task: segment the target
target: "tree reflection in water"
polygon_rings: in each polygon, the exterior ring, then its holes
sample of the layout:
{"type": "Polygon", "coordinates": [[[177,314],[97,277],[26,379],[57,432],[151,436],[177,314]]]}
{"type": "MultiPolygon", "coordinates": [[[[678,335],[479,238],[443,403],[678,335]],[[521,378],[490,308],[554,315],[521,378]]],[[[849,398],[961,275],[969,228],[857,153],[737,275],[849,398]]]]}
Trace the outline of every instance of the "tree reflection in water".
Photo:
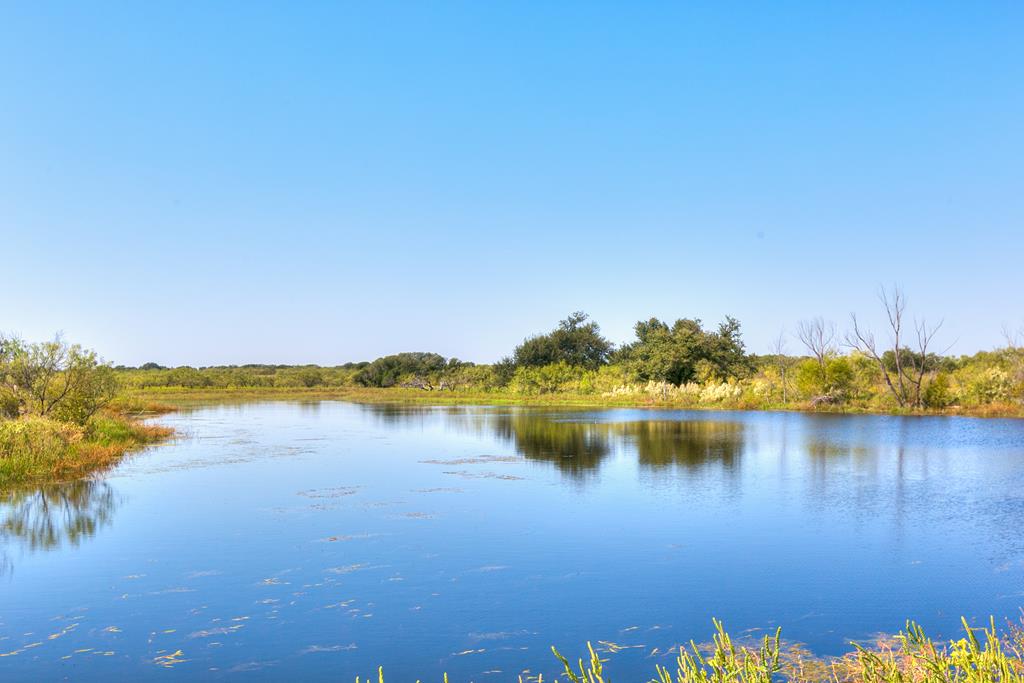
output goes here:
{"type": "Polygon", "coordinates": [[[16,545],[28,551],[43,551],[57,549],[67,545],[76,546],[110,523],[119,502],[115,490],[105,481],[80,480],[28,489],[0,492],[0,539],[3,543],[5,558],[0,559],[0,571],[11,568],[6,555],[7,548],[16,545]]]}
{"type": "Polygon", "coordinates": [[[597,472],[617,446],[635,451],[640,467],[652,469],[675,467],[693,469],[714,466],[728,472],[734,472],[745,447],[744,423],[738,420],[686,419],[666,419],[615,421],[592,421],[584,410],[576,416],[571,411],[536,409],[483,409],[461,406],[438,408],[405,405],[369,404],[362,408],[388,424],[421,424],[441,416],[448,426],[482,435],[491,434],[508,443],[521,455],[530,460],[551,462],[564,474],[575,477],[597,472]]]}

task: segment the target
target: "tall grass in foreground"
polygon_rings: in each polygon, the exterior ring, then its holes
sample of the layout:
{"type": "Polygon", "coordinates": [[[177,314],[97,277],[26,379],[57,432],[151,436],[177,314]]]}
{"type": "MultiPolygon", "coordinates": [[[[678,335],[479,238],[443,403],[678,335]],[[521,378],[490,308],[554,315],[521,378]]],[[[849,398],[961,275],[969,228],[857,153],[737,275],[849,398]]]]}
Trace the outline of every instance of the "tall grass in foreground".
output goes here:
{"type": "Polygon", "coordinates": [[[113,464],[129,451],[168,437],[173,430],[162,426],[144,424],[121,415],[106,414],[96,416],[83,426],[38,416],[27,416],[11,420],[0,420],[0,489],[31,483],[70,480],[104,468],[113,464]]]}
{"type": "MultiPolygon", "coordinates": [[[[737,645],[716,619],[712,642],[703,646],[693,642],[678,649],[678,654],[672,666],[655,665],[655,675],[650,683],[1024,683],[1024,627],[1011,623],[1003,633],[998,632],[993,618],[988,627],[973,628],[963,619],[965,637],[943,643],[934,643],[915,622],[907,622],[905,630],[893,637],[881,639],[869,648],[853,642],[854,651],[837,658],[814,658],[797,646],[786,646],[781,639],[781,628],[772,636],[765,636],[757,646],[737,645]]],[[[581,658],[574,664],[552,647],[564,670],[564,681],[571,683],[610,683],[603,660],[588,642],[588,659],[581,658]]],[[[385,683],[382,667],[374,678],[356,679],[357,683],[385,683]]],[[[531,680],[543,683],[543,675],[531,680]]],[[[521,675],[519,683],[527,683],[521,675]]]]}

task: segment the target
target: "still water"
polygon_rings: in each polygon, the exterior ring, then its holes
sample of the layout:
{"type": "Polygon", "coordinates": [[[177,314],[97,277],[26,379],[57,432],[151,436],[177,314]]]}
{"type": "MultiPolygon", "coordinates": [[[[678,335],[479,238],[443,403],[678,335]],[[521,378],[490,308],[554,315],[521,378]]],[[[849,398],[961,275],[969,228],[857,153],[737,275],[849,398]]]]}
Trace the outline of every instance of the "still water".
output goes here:
{"type": "Polygon", "coordinates": [[[938,636],[956,635],[960,615],[1014,617],[1024,603],[1024,421],[632,410],[546,410],[499,407],[416,407],[270,402],[196,409],[161,418],[181,433],[177,440],[134,456],[100,480],[4,495],[0,501],[0,673],[0,680],[147,680],[348,681],[384,665],[390,681],[437,680],[445,670],[457,681],[514,680],[520,672],[556,674],[551,643],[573,658],[591,641],[610,658],[608,669],[618,680],[646,680],[673,644],[708,637],[714,615],[736,634],[782,625],[784,636],[825,655],[844,651],[849,640],[900,629],[906,617],[917,619],[938,636]]]}

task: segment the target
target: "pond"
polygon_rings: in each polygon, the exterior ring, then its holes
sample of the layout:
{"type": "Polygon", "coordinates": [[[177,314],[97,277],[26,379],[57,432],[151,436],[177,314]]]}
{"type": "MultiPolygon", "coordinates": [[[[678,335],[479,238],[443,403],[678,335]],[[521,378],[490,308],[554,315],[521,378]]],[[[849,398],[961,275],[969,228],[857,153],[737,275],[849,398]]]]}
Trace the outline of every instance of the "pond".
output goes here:
{"type": "Polygon", "coordinates": [[[335,402],[268,402],[191,409],[160,419],[178,430],[180,438],[132,457],[99,480],[4,494],[0,502],[0,671],[3,680],[152,680],[345,681],[374,673],[381,663],[390,681],[438,680],[445,670],[457,681],[517,680],[558,673],[551,644],[574,659],[592,641],[616,680],[648,680],[676,643],[709,638],[715,616],[735,635],[783,626],[783,635],[823,655],[846,652],[850,640],[898,630],[912,617],[938,636],[957,636],[960,616],[1014,618],[1024,603],[1024,421],[764,413],[365,405],[335,402]]]}

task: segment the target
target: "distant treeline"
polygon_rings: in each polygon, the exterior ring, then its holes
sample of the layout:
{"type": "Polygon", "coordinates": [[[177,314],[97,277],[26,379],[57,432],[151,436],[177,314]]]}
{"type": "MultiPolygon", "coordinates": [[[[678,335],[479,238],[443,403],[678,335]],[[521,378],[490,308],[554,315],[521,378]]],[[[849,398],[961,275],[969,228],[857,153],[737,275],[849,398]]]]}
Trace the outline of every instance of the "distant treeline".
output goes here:
{"type": "Polygon", "coordinates": [[[841,334],[836,325],[817,317],[800,322],[789,340],[799,352],[787,352],[787,335],[779,335],[770,354],[757,355],[746,352],[739,321],[729,316],[711,329],[698,319],[682,318],[670,323],[654,318],[635,323],[635,339],[618,347],[602,335],[599,325],[583,312],[572,313],[551,331],[526,338],[510,355],[493,364],[474,364],[434,353],[408,352],[334,367],[261,365],[197,368],[166,368],[151,362],[139,368],[117,368],[122,382],[131,387],[235,388],[258,387],[302,388],[402,387],[432,390],[529,395],[560,393],[628,397],[675,404],[754,408],[785,407],[838,407],[872,409],[929,409],[994,407],[1017,413],[1024,404],[1024,351],[1018,335],[1007,334],[1006,347],[969,356],[950,357],[932,349],[941,327],[908,318],[903,293],[895,288],[879,293],[887,325],[884,344],[854,316],[848,332],[841,334]]]}

